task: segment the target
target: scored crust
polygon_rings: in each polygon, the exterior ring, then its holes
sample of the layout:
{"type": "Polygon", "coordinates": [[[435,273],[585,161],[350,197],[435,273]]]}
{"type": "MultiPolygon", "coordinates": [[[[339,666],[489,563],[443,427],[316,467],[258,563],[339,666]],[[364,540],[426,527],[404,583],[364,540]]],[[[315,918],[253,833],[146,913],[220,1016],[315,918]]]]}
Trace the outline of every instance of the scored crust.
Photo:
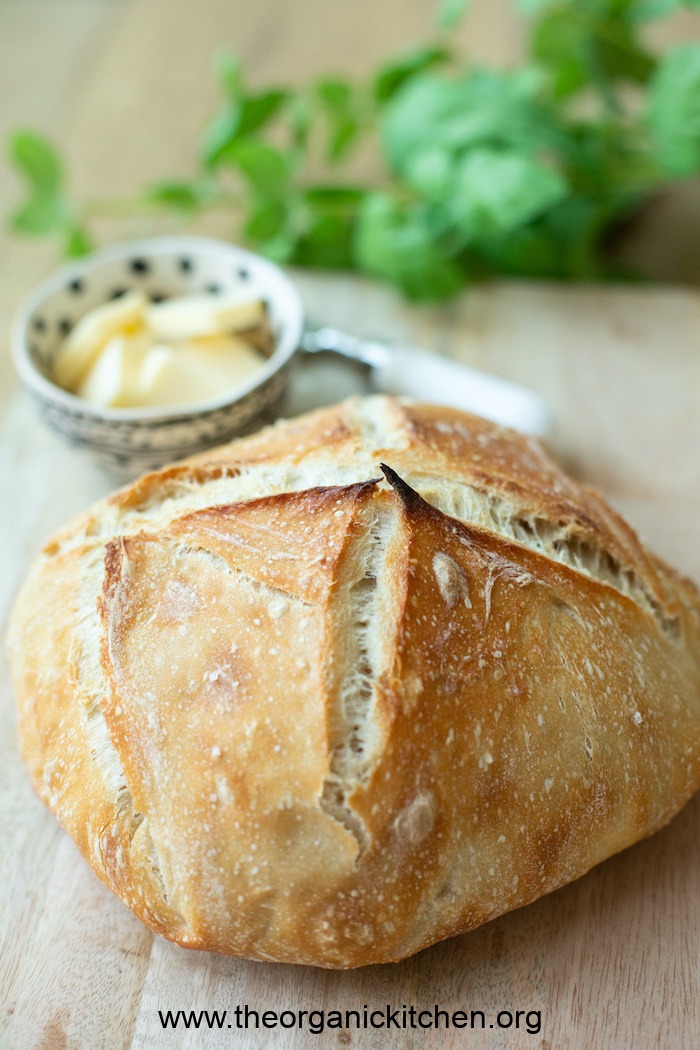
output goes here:
{"type": "Polygon", "coordinates": [[[93,507],[48,543],[17,600],[9,638],[22,748],[35,787],[104,882],[152,929],[186,946],[257,958],[339,967],[396,960],[547,893],[665,824],[700,785],[700,601],[696,589],[654,557],[595,491],[572,482],[547,457],[537,442],[457,411],[378,397],[351,401],[292,420],[143,478],[93,507]]]}

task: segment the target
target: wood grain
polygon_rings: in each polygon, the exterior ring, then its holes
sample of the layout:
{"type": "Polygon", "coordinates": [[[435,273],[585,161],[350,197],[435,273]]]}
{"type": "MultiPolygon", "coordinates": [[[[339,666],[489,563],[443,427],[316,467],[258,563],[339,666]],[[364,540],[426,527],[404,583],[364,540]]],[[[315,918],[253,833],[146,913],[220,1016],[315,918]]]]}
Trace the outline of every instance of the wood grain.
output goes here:
{"type": "MultiPolygon", "coordinates": [[[[397,966],[342,973],[243,962],[179,949],[154,937],[98,882],[31,792],[17,751],[12,698],[3,653],[0,675],[0,1046],[12,1049],[258,1046],[305,1048],[342,1044],[337,1034],[162,1031],[157,1010],[262,1008],[347,1009],[390,1003],[485,1011],[490,1025],[500,1010],[542,1010],[542,1031],[351,1033],[351,1045],[374,1048],[616,1048],[694,1050],[700,1043],[700,798],[691,803],[668,828],[547,898],[397,966]]],[[[576,474],[600,486],[660,553],[700,580],[700,352],[700,295],[677,289],[570,289],[514,283],[480,287],[452,305],[426,310],[413,310],[371,283],[337,277],[297,275],[311,315],[356,330],[410,340],[528,384],[546,396],[557,416],[555,451],[576,474]]],[[[203,115],[215,99],[206,68],[214,48],[228,43],[242,51],[257,81],[297,79],[332,69],[365,70],[379,56],[424,36],[433,7],[422,0],[361,1],[342,7],[319,0],[259,1],[256,5],[214,0],[5,0],[0,6],[0,130],[34,121],[61,136],[73,159],[73,181],[83,193],[122,193],[167,170],[187,173],[203,115]]],[[[16,388],[6,356],[0,359],[0,626],[30,559],[52,529],[110,488],[110,481],[40,427],[16,388]]],[[[461,39],[490,59],[506,63],[517,54],[522,32],[508,0],[477,0],[461,39]]],[[[5,329],[15,303],[53,266],[51,251],[0,236],[0,323],[5,329]]],[[[320,361],[299,368],[287,411],[299,411],[363,388],[361,375],[340,363],[320,361]]],[[[12,199],[14,183],[0,173],[0,202],[12,199]]],[[[115,225],[109,236],[133,232],[115,225]]],[[[688,34],[687,20],[674,31],[688,34]]]]}

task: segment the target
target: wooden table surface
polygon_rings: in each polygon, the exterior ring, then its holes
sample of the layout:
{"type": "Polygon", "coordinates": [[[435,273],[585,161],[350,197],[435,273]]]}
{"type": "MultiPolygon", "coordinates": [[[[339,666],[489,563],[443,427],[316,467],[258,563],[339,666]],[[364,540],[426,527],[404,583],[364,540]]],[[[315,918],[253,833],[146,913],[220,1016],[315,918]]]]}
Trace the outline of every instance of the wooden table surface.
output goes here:
{"type": "MultiPolygon", "coordinates": [[[[0,660],[0,1047],[16,1048],[295,1047],[344,1045],[337,1033],[163,1031],[157,1010],[234,1009],[237,1003],[263,1009],[350,1009],[408,1003],[485,1011],[490,1024],[500,1010],[541,1011],[541,1032],[507,1030],[351,1034],[351,1045],[363,1047],[614,1048],[693,1050],[700,1044],[700,801],[695,799],[661,834],[612,859],[571,886],[465,936],[442,944],[401,965],[343,973],[244,962],[181,950],[151,935],[95,878],[31,791],[17,752],[13,707],[4,655],[0,660]]],[[[301,290],[313,315],[349,327],[406,338],[530,385],[547,398],[557,417],[554,451],[576,475],[598,484],[660,553],[700,581],[700,294],[667,287],[595,289],[516,284],[481,287],[446,307],[416,311],[367,281],[299,274],[301,290]]],[[[417,0],[328,4],[327,0],[259,1],[254,5],[223,0],[2,0],[0,15],[0,134],[21,123],[52,129],[73,158],[73,181],[80,192],[122,193],[167,171],[187,173],[199,129],[216,96],[207,73],[211,53],[224,43],[241,50],[258,81],[295,79],[336,68],[362,71],[381,55],[424,36],[433,4],[417,0]]],[[[41,542],[55,526],[109,488],[109,480],[37,425],[13,378],[7,352],[0,355],[0,625],[4,625],[15,590],[41,542]]],[[[698,205],[694,191],[683,193],[652,216],[640,242],[661,272],[674,277],[695,264],[698,241],[688,234],[698,205]]],[[[56,263],[51,248],[0,237],[0,328],[5,330],[16,303],[56,263]]],[[[461,39],[490,60],[507,61],[517,54],[522,32],[507,0],[476,0],[461,39]]],[[[289,412],[329,400],[359,382],[340,366],[328,363],[301,371],[290,399],[289,412]]],[[[15,194],[13,177],[0,168],[0,205],[4,211],[15,194]]],[[[687,16],[668,31],[677,38],[699,30],[687,16]]]]}

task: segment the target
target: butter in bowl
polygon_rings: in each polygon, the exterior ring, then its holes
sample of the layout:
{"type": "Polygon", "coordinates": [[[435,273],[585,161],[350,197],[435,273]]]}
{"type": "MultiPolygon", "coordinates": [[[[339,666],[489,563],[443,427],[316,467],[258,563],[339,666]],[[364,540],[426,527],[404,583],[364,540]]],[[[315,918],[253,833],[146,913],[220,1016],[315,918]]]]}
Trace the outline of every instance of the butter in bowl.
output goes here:
{"type": "Polygon", "coordinates": [[[59,348],[53,361],[53,379],[65,390],[99,407],[123,408],[167,406],[212,398],[254,376],[263,366],[273,342],[264,301],[233,292],[225,296],[185,295],[152,304],[142,292],[135,291],[96,307],[84,315],[59,348]]]}
{"type": "Polygon", "coordinates": [[[149,239],[111,246],[64,267],[31,293],[17,312],[12,331],[13,358],[24,387],[43,420],[68,444],[82,450],[117,479],[125,480],[173,460],[196,453],[251,430],[277,417],[303,331],[303,306],[298,292],[287,276],[273,263],[241,248],[208,238],[181,236],[149,239]]]}

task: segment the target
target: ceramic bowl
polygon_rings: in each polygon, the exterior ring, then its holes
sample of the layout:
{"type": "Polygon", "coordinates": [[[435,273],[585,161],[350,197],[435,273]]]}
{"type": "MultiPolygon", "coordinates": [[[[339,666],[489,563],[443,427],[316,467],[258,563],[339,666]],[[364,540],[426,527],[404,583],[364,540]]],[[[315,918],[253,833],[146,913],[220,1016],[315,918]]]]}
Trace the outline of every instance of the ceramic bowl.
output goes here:
{"type": "Polygon", "coordinates": [[[31,294],[18,312],[12,328],[12,349],[15,366],[41,417],[68,443],[86,451],[110,472],[128,477],[215,445],[260,426],[274,416],[288,382],[289,371],[303,331],[303,309],[300,296],[284,272],[266,259],[229,244],[206,238],[181,236],[148,239],[112,246],[60,270],[31,294]],[[214,399],[166,407],[121,409],[99,408],[61,389],[51,380],[52,360],[63,339],[87,311],[131,290],[142,290],[153,302],[190,293],[218,295],[243,289],[266,302],[275,340],[275,350],[252,379],[214,399]]]}

